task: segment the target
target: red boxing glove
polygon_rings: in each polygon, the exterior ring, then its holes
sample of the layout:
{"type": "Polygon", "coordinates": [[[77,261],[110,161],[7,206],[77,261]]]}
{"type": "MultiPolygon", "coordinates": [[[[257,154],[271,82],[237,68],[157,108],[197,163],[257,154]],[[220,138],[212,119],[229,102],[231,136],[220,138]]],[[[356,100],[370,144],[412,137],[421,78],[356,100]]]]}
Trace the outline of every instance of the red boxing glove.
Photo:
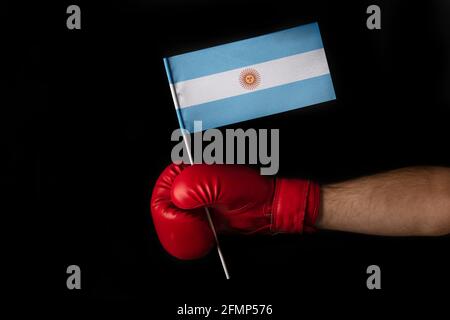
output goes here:
{"type": "Polygon", "coordinates": [[[277,178],[262,176],[256,170],[240,165],[209,165],[203,164],[188,166],[172,164],[166,168],[156,182],[151,201],[151,209],[156,231],[163,246],[170,254],[181,259],[194,259],[206,255],[214,245],[214,238],[203,207],[209,207],[217,233],[263,234],[288,233],[301,233],[305,231],[314,231],[314,226],[318,213],[320,194],[319,185],[309,180],[277,178]]]}

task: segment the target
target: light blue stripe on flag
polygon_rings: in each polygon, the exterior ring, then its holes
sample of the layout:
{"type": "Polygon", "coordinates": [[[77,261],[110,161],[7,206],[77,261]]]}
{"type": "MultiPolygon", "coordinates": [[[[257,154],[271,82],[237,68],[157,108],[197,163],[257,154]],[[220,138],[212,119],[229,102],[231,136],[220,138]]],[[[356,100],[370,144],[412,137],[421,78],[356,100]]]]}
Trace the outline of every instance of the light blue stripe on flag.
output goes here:
{"type": "Polygon", "coordinates": [[[329,74],[276,87],[269,89],[225,99],[206,103],[187,108],[181,109],[181,113],[184,123],[184,128],[190,132],[194,132],[194,120],[202,120],[202,130],[210,129],[243,121],[243,119],[252,119],[291,110],[296,109],[301,105],[311,105],[335,99],[332,81],[329,74]]]}
{"type": "Polygon", "coordinates": [[[164,62],[180,126],[194,133],[194,121],[202,121],[202,129],[205,130],[299,108],[335,99],[334,89],[317,23],[305,25],[253,38],[166,58],[164,62]]]}
{"type": "Polygon", "coordinates": [[[260,36],[213,47],[178,55],[167,58],[170,65],[173,82],[179,82],[242,67],[313,50],[323,48],[319,28],[317,22],[305,25],[296,27],[260,36]]]}

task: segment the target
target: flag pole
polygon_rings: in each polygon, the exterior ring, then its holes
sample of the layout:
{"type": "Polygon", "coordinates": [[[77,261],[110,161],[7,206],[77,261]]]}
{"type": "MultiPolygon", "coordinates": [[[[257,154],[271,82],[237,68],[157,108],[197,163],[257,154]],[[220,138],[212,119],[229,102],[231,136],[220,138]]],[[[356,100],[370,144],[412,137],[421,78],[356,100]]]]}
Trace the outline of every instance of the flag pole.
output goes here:
{"type": "MultiPolygon", "coordinates": [[[[181,118],[179,106],[178,101],[173,83],[167,59],[165,57],[163,60],[169,80],[169,85],[176,112],[183,138],[186,148],[190,164],[190,166],[194,164],[189,144],[187,140],[186,134],[186,130],[183,123],[181,118]]],[[[222,266],[224,272],[227,280],[231,278],[230,277],[224,257],[221,249],[216,231],[208,208],[205,206],[205,211],[209,225],[212,231],[215,241],[217,250],[222,266]]]]}

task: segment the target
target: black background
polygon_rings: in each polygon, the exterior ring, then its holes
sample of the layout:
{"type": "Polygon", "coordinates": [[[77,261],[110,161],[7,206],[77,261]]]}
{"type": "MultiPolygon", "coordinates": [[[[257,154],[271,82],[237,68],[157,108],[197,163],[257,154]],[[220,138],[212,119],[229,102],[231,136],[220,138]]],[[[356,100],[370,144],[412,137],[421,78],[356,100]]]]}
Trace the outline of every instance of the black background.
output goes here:
{"type": "MultiPolygon", "coordinates": [[[[244,128],[280,128],[280,174],[306,175],[325,183],[410,165],[449,165],[450,65],[449,5],[442,1],[341,1],[155,1],[82,1],[46,3],[7,3],[4,17],[7,82],[1,113],[5,173],[2,179],[10,215],[16,218],[19,228],[8,241],[13,257],[8,264],[25,278],[32,271],[34,299],[49,295],[56,304],[63,302],[75,308],[88,302],[113,301],[143,301],[151,318],[159,312],[161,318],[175,318],[176,306],[186,304],[254,303],[274,305],[274,318],[287,318],[311,309],[320,314],[327,311],[331,301],[341,301],[338,311],[346,313],[361,302],[370,303],[372,311],[385,302],[412,310],[413,305],[398,305],[399,297],[446,297],[450,283],[448,254],[449,238],[384,238],[333,232],[320,232],[313,235],[265,237],[220,237],[232,279],[226,282],[215,251],[200,261],[180,262],[163,252],[155,234],[149,211],[149,199],[155,179],[170,161],[170,136],[177,123],[162,61],[162,57],[262,34],[315,21],[319,23],[337,97],[336,101],[235,125],[244,128]],[[369,291],[366,287],[366,267],[372,264],[380,265],[382,272],[382,291],[369,291]],[[80,265],[82,272],[82,291],[66,289],[66,267],[72,264],[80,265]],[[382,30],[366,29],[366,7],[378,3],[382,12],[382,30]],[[82,30],[68,30],[66,9],[71,3],[81,6],[82,30]]],[[[24,294],[30,290],[30,281],[15,286],[24,294]]]]}

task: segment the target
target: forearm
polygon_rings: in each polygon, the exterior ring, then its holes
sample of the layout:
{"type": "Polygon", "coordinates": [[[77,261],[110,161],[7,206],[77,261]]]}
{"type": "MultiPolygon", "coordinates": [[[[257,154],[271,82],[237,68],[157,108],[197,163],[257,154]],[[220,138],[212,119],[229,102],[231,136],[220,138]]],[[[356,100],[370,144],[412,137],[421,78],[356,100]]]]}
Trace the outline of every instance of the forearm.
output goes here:
{"type": "Polygon", "coordinates": [[[387,172],[334,184],[324,185],[321,190],[321,208],[316,224],[318,228],[380,235],[397,236],[428,235],[444,235],[450,233],[450,168],[436,167],[411,167],[387,172]]]}

